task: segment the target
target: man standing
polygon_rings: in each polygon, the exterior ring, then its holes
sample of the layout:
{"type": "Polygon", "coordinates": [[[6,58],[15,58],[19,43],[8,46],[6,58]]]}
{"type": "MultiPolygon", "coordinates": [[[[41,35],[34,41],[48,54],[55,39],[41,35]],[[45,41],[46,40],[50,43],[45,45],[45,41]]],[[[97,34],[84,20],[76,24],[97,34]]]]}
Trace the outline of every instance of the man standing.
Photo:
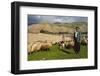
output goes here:
{"type": "Polygon", "coordinates": [[[77,55],[80,51],[80,47],[81,35],[80,28],[78,27],[76,27],[74,34],[74,44],[75,42],[74,49],[74,50],[77,55]]]}

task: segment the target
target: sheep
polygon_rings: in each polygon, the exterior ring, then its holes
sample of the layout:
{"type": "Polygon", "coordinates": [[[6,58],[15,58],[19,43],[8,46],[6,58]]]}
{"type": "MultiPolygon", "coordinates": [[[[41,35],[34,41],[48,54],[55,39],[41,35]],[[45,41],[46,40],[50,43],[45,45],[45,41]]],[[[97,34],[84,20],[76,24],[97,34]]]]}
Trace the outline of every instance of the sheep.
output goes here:
{"type": "Polygon", "coordinates": [[[72,39],[72,41],[68,43],[72,46],[74,46],[74,41],[72,39]]]}
{"type": "Polygon", "coordinates": [[[52,45],[51,43],[42,43],[41,48],[41,50],[49,50],[52,45]]]}
{"type": "Polygon", "coordinates": [[[69,41],[65,43],[65,47],[69,49],[74,47],[74,41],[72,40],[73,41],[69,41]]]}
{"type": "Polygon", "coordinates": [[[36,43],[31,46],[31,50],[29,51],[33,52],[36,52],[37,50],[38,44],[36,43]]]}
{"type": "Polygon", "coordinates": [[[37,52],[41,50],[49,50],[52,45],[50,42],[34,42],[36,43],[32,43],[28,44],[28,54],[30,54],[34,52],[37,52]]]}
{"type": "Polygon", "coordinates": [[[73,40],[73,38],[71,37],[66,37],[65,40],[67,42],[69,42],[73,40]]]}
{"type": "Polygon", "coordinates": [[[39,51],[41,48],[42,44],[40,43],[38,43],[37,46],[37,50],[35,51],[39,51]]]}
{"type": "Polygon", "coordinates": [[[54,41],[51,42],[53,46],[54,45],[57,43],[54,41]]]}
{"type": "Polygon", "coordinates": [[[28,54],[32,54],[31,53],[39,51],[41,47],[41,43],[39,42],[35,42],[37,43],[30,43],[28,46],[28,54]]]}
{"type": "Polygon", "coordinates": [[[28,53],[29,54],[31,54],[31,48],[33,44],[34,43],[29,43],[27,47],[28,53]]]}
{"type": "Polygon", "coordinates": [[[81,41],[82,46],[83,45],[87,45],[88,43],[88,41],[84,36],[81,41]]]}

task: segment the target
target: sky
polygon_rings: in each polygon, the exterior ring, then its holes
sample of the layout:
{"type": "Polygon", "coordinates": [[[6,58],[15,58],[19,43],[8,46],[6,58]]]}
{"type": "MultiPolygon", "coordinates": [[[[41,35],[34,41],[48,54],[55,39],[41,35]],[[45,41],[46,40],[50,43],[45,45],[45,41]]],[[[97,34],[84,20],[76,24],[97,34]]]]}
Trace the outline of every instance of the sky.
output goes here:
{"type": "Polygon", "coordinates": [[[88,18],[86,17],[72,16],[56,16],[50,15],[52,16],[48,15],[28,15],[28,26],[29,24],[38,23],[46,22],[49,23],[56,23],[57,22],[62,23],[66,23],[79,22],[87,22],[88,18]]]}

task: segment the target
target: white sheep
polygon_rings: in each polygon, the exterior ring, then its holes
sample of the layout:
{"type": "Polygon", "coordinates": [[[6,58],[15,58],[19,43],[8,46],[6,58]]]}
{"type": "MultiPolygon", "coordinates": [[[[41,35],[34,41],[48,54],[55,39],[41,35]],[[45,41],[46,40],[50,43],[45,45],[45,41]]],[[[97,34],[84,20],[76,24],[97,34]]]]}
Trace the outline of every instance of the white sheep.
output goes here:
{"type": "Polygon", "coordinates": [[[52,45],[51,43],[45,42],[47,43],[42,43],[41,48],[41,50],[49,50],[52,45]]]}
{"type": "Polygon", "coordinates": [[[27,47],[28,53],[28,54],[32,53],[30,52],[32,44],[31,42],[30,45],[29,43],[27,47]]]}
{"type": "Polygon", "coordinates": [[[37,43],[36,51],[39,51],[41,49],[42,43],[37,43]]]}
{"type": "Polygon", "coordinates": [[[74,41],[72,40],[73,41],[69,41],[65,43],[65,47],[68,48],[73,48],[74,46],[74,41]]]}
{"type": "Polygon", "coordinates": [[[74,39],[71,37],[65,37],[65,41],[68,42],[72,41],[74,39]]]}
{"type": "Polygon", "coordinates": [[[37,49],[37,43],[36,43],[34,44],[33,44],[30,51],[33,52],[35,52],[37,49]]]}
{"type": "Polygon", "coordinates": [[[28,46],[28,52],[29,54],[33,52],[37,52],[35,51],[40,50],[40,46],[38,47],[39,44],[37,43],[30,43],[28,46]]]}
{"type": "Polygon", "coordinates": [[[88,43],[88,41],[84,36],[81,41],[82,46],[83,45],[87,45],[88,43]]]}

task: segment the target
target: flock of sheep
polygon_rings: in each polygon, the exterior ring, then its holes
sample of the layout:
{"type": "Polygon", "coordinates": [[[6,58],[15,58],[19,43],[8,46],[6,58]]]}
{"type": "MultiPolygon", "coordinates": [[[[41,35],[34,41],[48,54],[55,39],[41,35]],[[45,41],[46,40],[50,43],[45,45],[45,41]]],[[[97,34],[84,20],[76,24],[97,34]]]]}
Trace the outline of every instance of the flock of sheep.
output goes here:
{"type": "MultiPolygon", "coordinates": [[[[53,45],[58,45],[60,49],[61,48],[65,48],[69,49],[74,47],[74,39],[71,37],[66,37],[64,41],[54,42],[49,41],[47,40],[43,41],[39,41],[33,42],[28,44],[28,48],[27,51],[28,49],[28,54],[30,54],[34,52],[37,52],[42,50],[46,51],[50,49],[53,45]]],[[[87,45],[88,43],[88,41],[86,37],[82,37],[81,42],[82,45],[87,45]]]]}
{"type": "Polygon", "coordinates": [[[36,41],[38,42],[28,44],[28,54],[30,54],[34,52],[37,52],[41,50],[49,50],[50,48],[51,46],[52,48],[52,43],[51,42],[43,41],[36,41]]]}

